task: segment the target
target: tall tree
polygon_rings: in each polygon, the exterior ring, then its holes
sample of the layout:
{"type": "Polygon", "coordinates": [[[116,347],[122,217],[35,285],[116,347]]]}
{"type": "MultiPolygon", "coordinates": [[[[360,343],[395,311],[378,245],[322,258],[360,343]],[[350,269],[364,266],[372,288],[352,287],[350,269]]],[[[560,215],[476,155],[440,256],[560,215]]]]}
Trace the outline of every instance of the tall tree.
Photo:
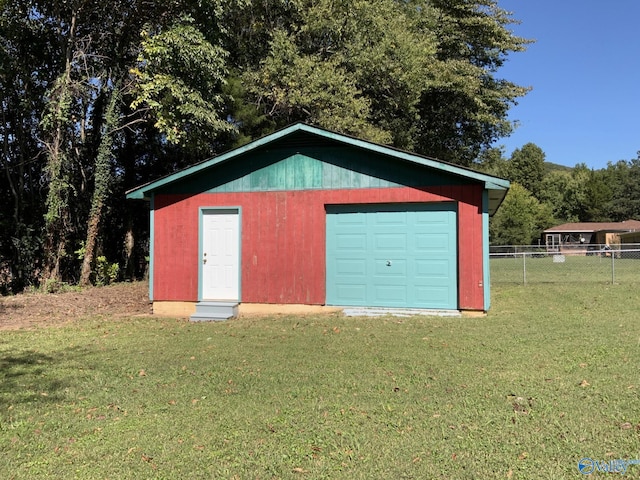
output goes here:
{"type": "Polygon", "coordinates": [[[606,205],[607,212],[613,221],[623,221],[629,219],[640,219],[640,151],[637,158],[627,161],[621,161],[614,163],[610,163],[607,167],[605,176],[608,180],[608,185],[611,190],[611,199],[606,205]]]}
{"type": "Polygon", "coordinates": [[[498,76],[498,71],[511,53],[523,51],[530,41],[514,35],[509,27],[516,21],[493,0],[416,0],[406,3],[416,12],[422,32],[434,32],[438,42],[438,49],[432,64],[429,85],[421,93],[420,105],[418,109],[419,119],[414,132],[416,139],[414,149],[419,152],[466,165],[470,165],[483,148],[489,148],[494,141],[511,133],[513,126],[507,117],[507,111],[529,90],[498,76]]]}
{"type": "Polygon", "coordinates": [[[514,21],[494,0],[419,1],[363,0],[355,2],[322,0],[318,1],[248,0],[246,8],[256,8],[256,14],[236,17],[243,38],[264,39],[253,52],[242,51],[249,43],[232,42],[231,62],[239,64],[252,99],[278,127],[295,120],[304,120],[347,133],[353,133],[421,153],[468,165],[497,138],[511,132],[511,125],[506,116],[508,108],[528,90],[496,77],[497,71],[509,53],[523,50],[528,42],[512,34],[507,27],[514,21]],[[239,59],[250,59],[244,66],[239,59]]]}
{"type": "Polygon", "coordinates": [[[71,227],[70,208],[71,196],[73,192],[70,176],[73,162],[75,133],[72,120],[76,95],[81,95],[82,85],[72,77],[74,67],[77,63],[78,56],[82,55],[81,42],[78,36],[78,23],[83,4],[78,1],[68,5],[56,2],[51,3],[51,11],[40,15],[52,15],[45,18],[59,20],[54,26],[61,49],[62,69],[50,90],[47,109],[43,122],[47,160],[46,169],[49,187],[46,203],[44,250],[44,263],[41,280],[45,282],[52,281],[57,282],[62,280],[61,263],[66,254],[71,227]]]}
{"type": "Polygon", "coordinates": [[[541,148],[532,143],[527,143],[521,148],[514,150],[510,158],[508,169],[508,178],[513,181],[518,183],[523,186],[537,198],[540,199],[542,187],[542,182],[545,175],[545,155],[541,148]]]}
{"type": "Polygon", "coordinates": [[[84,247],[84,254],[79,283],[84,287],[91,283],[92,268],[99,236],[99,228],[103,218],[104,211],[112,181],[112,157],[114,153],[114,139],[119,120],[120,85],[116,84],[110,92],[102,94],[110,96],[106,109],[103,130],[100,134],[100,143],[95,161],[94,174],[94,187],[87,225],[87,232],[84,247]]]}
{"type": "Polygon", "coordinates": [[[549,206],[541,203],[526,189],[517,183],[513,183],[501,207],[492,218],[490,224],[490,240],[493,245],[526,245],[537,244],[542,231],[553,224],[552,212],[549,206]]]}

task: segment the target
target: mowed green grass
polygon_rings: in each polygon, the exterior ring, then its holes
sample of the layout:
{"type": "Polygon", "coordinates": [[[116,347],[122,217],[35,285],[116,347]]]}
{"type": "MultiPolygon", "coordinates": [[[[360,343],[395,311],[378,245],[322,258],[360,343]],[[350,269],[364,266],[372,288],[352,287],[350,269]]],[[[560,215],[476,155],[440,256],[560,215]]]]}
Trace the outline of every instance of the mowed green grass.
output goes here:
{"type": "MultiPolygon", "coordinates": [[[[602,460],[639,457],[640,436],[640,291],[637,284],[609,284],[494,286],[492,311],[485,318],[346,318],[336,315],[297,317],[244,318],[223,323],[193,324],[177,319],[136,318],[122,320],[94,317],[66,327],[0,333],[0,478],[164,479],[447,478],[578,478],[577,462],[584,457],[602,460]]],[[[640,475],[640,465],[631,465],[626,475],[640,475]]]]}
{"type": "Polygon", "coordinates": [[[526,283],[583,283],[588,282],[613,283],[636,283],[640,281],[640,252],[626,253],[636,257],[622,258],[593,255],[566,255],[563,262],[554,262],[554,255],[527,256],[524,260],[522,256],[499,258],[501,257],[491,257],[491,284],[504,283],[524,283],[526,274],[526,283]]]}

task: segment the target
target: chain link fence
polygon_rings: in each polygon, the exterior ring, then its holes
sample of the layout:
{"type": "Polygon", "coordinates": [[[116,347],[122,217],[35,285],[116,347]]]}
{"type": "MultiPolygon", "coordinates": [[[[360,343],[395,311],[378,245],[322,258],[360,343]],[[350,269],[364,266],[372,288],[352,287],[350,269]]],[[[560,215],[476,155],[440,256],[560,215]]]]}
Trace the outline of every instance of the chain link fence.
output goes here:
{"type": "Polygon", "coordinates": [[[588,244],[590,245],[569,245],[551,250],[543,246],[495,246],[490,248],[491,284],[510,283],[526,284],[530,283],[595,282],[622,283],[640,282],[640,244],[600,245],[588,244]]]}

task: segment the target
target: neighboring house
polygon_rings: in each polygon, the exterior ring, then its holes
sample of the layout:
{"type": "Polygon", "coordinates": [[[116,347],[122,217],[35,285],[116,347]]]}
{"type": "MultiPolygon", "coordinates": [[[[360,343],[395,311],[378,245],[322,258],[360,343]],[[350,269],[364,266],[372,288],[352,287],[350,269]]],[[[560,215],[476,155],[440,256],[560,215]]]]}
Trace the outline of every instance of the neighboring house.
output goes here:
{"type": "Polygon", "coordinates": [[[640,227],[639,229],[631,232],[625,233],[621,233],[619,236],[619,243],[624,244],[640,244],[640,227]]]}
{"type": "Polygon", "coordinates": [[[490,305],[488,221],[508,192],[509,182],[476,171],[302,124],[296,124],[236,149],[129,191],[126,198],[149,200],[151,212],[150,267],[150,295],[156,313],[191,315],[194,320],[217,316],[229,318],[250,304],[291,304],[487,311],[490,305]]]}
{"type": "Polygon", "coordinates": [[[590,247],[596,247],[620,243],[620,235],[624,233],[640,231],[640,221],[634,220],[628,220],[621,222],[595,222],[567,223],[550,228],[544,231],[545,243],[548,251],[563,251],[584,252],[588,251],[590,247]]]}

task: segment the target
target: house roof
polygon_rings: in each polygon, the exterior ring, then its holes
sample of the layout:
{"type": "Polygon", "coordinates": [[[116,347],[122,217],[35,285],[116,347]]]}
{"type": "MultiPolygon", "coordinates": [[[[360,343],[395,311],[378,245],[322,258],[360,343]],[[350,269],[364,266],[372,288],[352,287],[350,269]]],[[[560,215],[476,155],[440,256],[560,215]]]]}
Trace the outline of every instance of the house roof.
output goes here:
{"type": "Polygon", "coordinates": [[[240,147],[135,188],[127,192],[126,197],[130,199],[150,199],[154,192],[171,184],[202,173],[265,146],[276,143],[285,143],[289,140],[298,143],[304,138],[318,139],[332,142],[395,158],[401,161],[407,162],[469,181],[481,183],[488,192],[489,204],[489,214],[493,214],[502,202],[510,186],[510,181],[446,162],[409,152],[363,140],[301,123],[297,123],[240,147]]]}
{"type": "Polygon", "coordinates": [[[640,230],[640,221],[634,220],[627,220],[622,222],[593,222],[571,223],[567,223],[546,229],[543,233],[591,233],[604,231],[613,232],[631,232],[640,230]]]}

